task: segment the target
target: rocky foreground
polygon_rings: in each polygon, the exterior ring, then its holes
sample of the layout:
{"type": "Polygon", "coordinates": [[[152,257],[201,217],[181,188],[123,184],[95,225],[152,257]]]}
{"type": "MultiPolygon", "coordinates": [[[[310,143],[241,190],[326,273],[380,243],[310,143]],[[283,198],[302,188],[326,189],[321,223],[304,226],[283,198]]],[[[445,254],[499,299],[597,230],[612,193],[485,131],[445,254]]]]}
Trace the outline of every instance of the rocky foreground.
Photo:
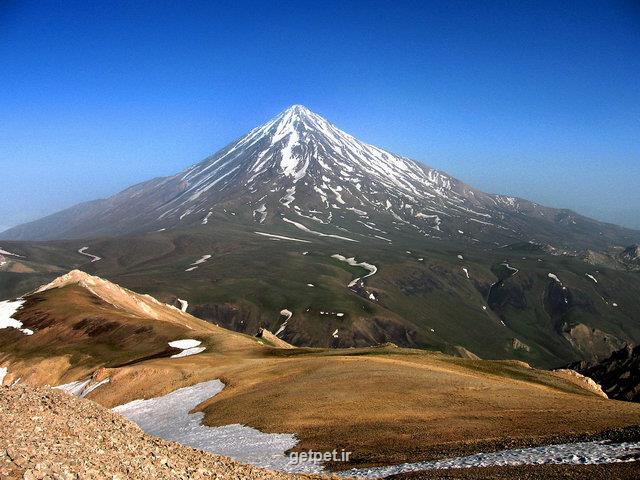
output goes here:
{"type": "Polygon", "coordinates": [[[168,442],[146,434],[133,423],[91,401],[77,398],[46,387],[32,387],[18,385],[11,387],[0,387],[0,478],[7,479],[205,479],[297,479],[314,477],[271,472],[255,467],[240,464],[228,458],[168,442]]]}

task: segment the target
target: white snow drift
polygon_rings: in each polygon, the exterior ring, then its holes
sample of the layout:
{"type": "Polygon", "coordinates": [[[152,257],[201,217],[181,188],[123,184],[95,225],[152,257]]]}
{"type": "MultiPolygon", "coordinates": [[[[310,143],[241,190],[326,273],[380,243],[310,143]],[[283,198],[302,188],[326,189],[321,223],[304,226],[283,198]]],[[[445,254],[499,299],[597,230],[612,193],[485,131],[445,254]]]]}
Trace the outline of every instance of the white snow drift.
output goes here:
{"type": "Polygon", "coordinates": [[[9,252],[1,248],[0,249],[0,254],[5,255],[14,256],[19,258],[23,258],[22,256],[14,253],[9,252]]]}
{"type": "Polygon", "coordinates": [[[181,299],[177,299],[180,305],[180,309],[182,312],[186,312],[188,307],[188,302],[185,300],[181,299]]]}
{"type": "Polygon", "coordinates": [[[284,236],[272,234],[261,232],[256,231],[255,234],[263,236],[277,239],[282,240],[288,240],[297,242],[308,243],[312,243],[311,241],[299,239],[291,237],[284,236]]]}
{"type": "Polygon", "coordinates": [[[86,246],[79,249],[78,252],[79,253],[83,255],[91,258],[91,263],[93,263],[102,259],[101,257],[85,252],[87,251],[89,247],[86,246]]]}
{"type": "Polygon", "coordinates": [[[34,333],[31,329],[22,328],[23,323],[11,317],[21,308],[25,301],[21,299],[14,301],[0,301],[0,329],[9,328],[14,328],[19,330],[26,335],[31,335],[34,333]]]}
{"type": "Polygon", "coordinates": [[[100,381],[92,383],[92,377],[84,380],[80,380],[60,385],[53,387],[55,389],[61,390],[66,392],[72,395],[80,397],[85,397],[92,392],[101,386],[106,384],[110,382],[110,378],[108,377],[100,381]]]}
{"type": "Polygon", "coordinates": [[[589,274],[584,274],[594,282],[595,282],[597,285],[598,281],[593,275],[589,274]]]}
{"type": "Polygon", "coordinates": [[[332,234],[326,234],[318,231],[312,230],[300,223],[290,220],[283,216],[282,220],[287,223],[294,225],[297,228],[308,233],[323,237],[335,238],[352,242],[358,242],[358,241],[350,238],[332,234]]]}
{"type": "Polygon", "coordinates": [[[555,281],[561,285],[563,284],[557,275],[552,273],[548,273],[548,278],[549,278],[555,281]]]}
{"type": "Polygon", "coordinates": [[[341,261],[347,263],[352,266],[360,267],[368,271],[369,273],[363,277],[359,277],[351,281],[348,285],[349,289],[350,288],[356,285],[359,281],[369,277],[377,273],[378,268],[374,265],[366,262],[358,262],[354,257],[348,258],[339,254],[335,254],[331,257],[341,261]]]}
{"type": "Polygon", "coordinates": [[[293,315],[291,311],[287,309],[284,309],[280,311],[280,315],[286,317],[285,320],[275,333],[274,335],[277,336],[284,331],[289,321],[293,315]]]}
{"type": "Polygon", "coordinates": [[[200,347],[201,341],[196,340],[192,339],[182,339],[184,340],[179,340],[168,342],[168,345],[174,348],[177,348],[183,350],[180,353],[172,355],[170,358],[180,358],[189,356],[197,354],[202,352],[206,350],[206,347],[200,347]]]}
{"type": "Polygon", "coordinates": [[[616,463],[626,461],[634,455],[640,454],[640,442],[611,443],[606,441],[585,442],[551,445],[531,448],[507,450],[489,453],[481,453],[468,456],[442,460],[430,461],[364,469],[354,469],[338,473],[342,476],[352,476],[366,478],[383,478],[397,474],[432,469],[445,469],[479,467],[518,465],[547,464],[597,464],[616,463]]]}
{"type": "Polygon", "coordinates": [[[197,269],[199,265],[200,265],[204,263],[209,260],[212,256],[213,255],[207,254],[201,257],[201,258],[190,264],[191,266],[184,271],[188,272],[193,271],[197,269]]]}
{"type": "Polygon", "coordinates": [[[311,463],[291,464],[285,452],[294,447],[298,442],[294,434],[267,434],[253,428],[237,424],[213,428],[202,425],[204,413],[200,412],[189,414],[199,404],[221,392],[225,385],[219,380],[212,380],[187,387],[179,389],[167,395],[147,400],[137,400],[114,408],[113,411],[126,417],[138,424],[145,432],[178,443],[233,458],[241,462],[271,469],[293,472],[321,472],[322,466],[311,463]]]}

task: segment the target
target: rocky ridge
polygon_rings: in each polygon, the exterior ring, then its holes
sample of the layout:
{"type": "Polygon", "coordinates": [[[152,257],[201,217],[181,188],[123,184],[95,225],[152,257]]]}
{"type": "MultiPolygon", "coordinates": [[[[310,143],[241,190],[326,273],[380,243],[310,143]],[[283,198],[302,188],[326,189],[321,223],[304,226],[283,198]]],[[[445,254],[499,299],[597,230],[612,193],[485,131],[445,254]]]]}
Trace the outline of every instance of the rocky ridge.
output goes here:
{"type": "Polygon", "coordinates": [[[567,367],[593,379],[602,386],[603,389],[610,398],[628,401],[640,402],[640,346],[633,347],[628,345],[614,352],[610,357],[598,362],[585,362],[587,361],[575,362],[567,367]]]}
{"type": "Polygon", "coordinates": [[[49,479],[53,480],[82,479],[172,479],[231,479],[235,480],[263,479],[284,480],[321,478],[273,472],[241,464],[229,458],[197,450],[147,435],[132,422],[91,401],[78,398],[50,388],[16,385],[11,387],[0,387],[0,479],[49,479]]]}

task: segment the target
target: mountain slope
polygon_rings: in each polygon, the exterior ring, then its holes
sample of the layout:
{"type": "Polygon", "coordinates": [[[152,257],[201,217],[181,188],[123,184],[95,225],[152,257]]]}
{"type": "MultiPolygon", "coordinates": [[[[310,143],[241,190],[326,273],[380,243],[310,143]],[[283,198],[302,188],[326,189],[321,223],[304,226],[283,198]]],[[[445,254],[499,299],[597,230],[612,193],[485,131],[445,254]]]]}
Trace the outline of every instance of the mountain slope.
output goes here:
{"type": "Polygon", "coordinates": [[[14,298],[76,267],[116,281],[132,289],[147,292],[202,319],[252,336],[263,326],[290,345],[321,347],[362,347],[391,342],[400,346],[476,355],[486,359],[516,358],[537,366],[556,367],[575,361],[603,359],[627,343],[640,343],[640,278],[634,270],[637,249],[623,247],[640,241],[639,233],[595,222],[572,213],[502,196],[485,194],[441,172],[361,142],[301,106],[293,106],[205,160],[172,177],[150,180],[105,200],[92,201],[5,233],[9,237],[47,238],[84,237],[73,241],[0,241],[0,298],[14,298]],[[279,314],[284,308],[294,314],[288,321],[279,314]]]}
{"type": "Polygon", "coordinates": [[[117,235],[196,226],[228,218],[254,224],[260,229],[269,228],[305,236],[327,235],[346,241],[359,241],[365,237],[381,242],[392,241],[398,232],[423,237],[507,243],[515,239],[543,243],[551,242],[576,248],[585,246],[605,247],[615,244],[628,245],[640,239],[640,232],[597,222],[569,211],[549,208],[517,198],[483,193],[440,171],[359,141],[301,105],[294,105],[212,156],[174,176],[156,179],[136,185],[112,197],[79,205],[32,223],[16,227],[0,234],[0,238],[12,240],[42,240],[117,235]]]}
{"type": "Polygon", "coordinates": [[[250,337],[225,330],[195,318],[174,307],[162,303],[147,295],[140,295],[105,280],[76,270],[68,273],[14,301],[0,303],[2,315],[20,323],[20,328],[4,328],[0,337],[0,362],[10,366],[6,382],[19,378],[55,385],[66,381],[69,376],[89,376],[98,382],[107,377],[106,370],[139,363],[151,358],[169,358],[184,351],[180,344],[171,344],[181,339],[195,339],[201,347],[219,352],[260,349],[258,342],[250,337]],[[33,333],[26,335],[25,330],[33,333]]]}
{"type": "Polygon", "coordinates": [[[112,279],[132,290],[145,292],[177,307],[186,302],[187,311],[198,318],[253,336],[263,326],[292,345],[322,347],[364,347],[391,341],[399,346],[454,352],[461,347],[484,359],[518,359],[541,367],[558,367],[574,361],[603,359],[627,343],[640,342],[640,304],[637,294],[640,284],[638,273],[589,265],[577,257],[550,252],[543,247],[523,242],[495,249],[476,242],[427,240],[398,234],[393,245],[367,238],[355,243],[329,237],[310,236],[303,242],[257,235],[256,229],[232,218],[227,221],[135,236],[63,242],[1,242],[0,247],[21,256],[7,256],[8,263],[0,273],[0,298],[13,298],[47,283],[63,272],[77,267],[104,278],[112,279]],[[288,322],[281,313],[285,308],[294,314],[288,322]],[[376,274],[372,273],[357,263],[376,267],[376,274]],[[98,261],[86,254],[101,257],[98,261]]]}
{"type": "MultiPolygon", "coordinates": [[[[12,316],[34,332],[30,336],[13,327],[0,329],[0,376],[3,384],[26,383],[32,385],[68,383],[64,388],[109,407],[143,398],[160,397],[178,389],[221,378],[225,389],[196,406],[207,426],[239,424],[274,433],[295,433],[300,441],[295,450],[329,451],[343,448],[354,453],[350,464],[330,465],[336,468],[417,461],[432,458],[580,438],[609,429],[636,425],[640,414],[640,405],[603,399],[581,383],[553,372],[534,369],[520,362],[462,359],[436,353],[385,346],[343,349],[273,348],[260,339],[219,328],[107,281],[76,272],[22,298],[24,304],[12,316]],[[185,357],[168,348],[176,340],[197,339],[206,349],[185,357]],[[397,438],[411,438],[411,450],[397,438]]],[[[171,347],[180,350],[188,345],[171,347]]]]}

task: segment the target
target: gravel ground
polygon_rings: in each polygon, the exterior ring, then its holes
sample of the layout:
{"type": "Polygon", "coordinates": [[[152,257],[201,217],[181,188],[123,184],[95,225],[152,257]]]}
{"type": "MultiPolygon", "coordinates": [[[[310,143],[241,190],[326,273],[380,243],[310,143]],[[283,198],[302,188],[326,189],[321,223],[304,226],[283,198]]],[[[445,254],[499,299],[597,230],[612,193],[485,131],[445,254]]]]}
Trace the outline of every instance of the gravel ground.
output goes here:
{"type": "Polygon", "coordinates": [[[170,479],[306,479],[319,477],[278,473],[240,464],[228,458],[207,453],[149,436],[131,422],[91,401],[77,398],[46,387],[30,387],[18,385],[13,387],[0,387],[0,478],[5,479],[170,479]]]}

